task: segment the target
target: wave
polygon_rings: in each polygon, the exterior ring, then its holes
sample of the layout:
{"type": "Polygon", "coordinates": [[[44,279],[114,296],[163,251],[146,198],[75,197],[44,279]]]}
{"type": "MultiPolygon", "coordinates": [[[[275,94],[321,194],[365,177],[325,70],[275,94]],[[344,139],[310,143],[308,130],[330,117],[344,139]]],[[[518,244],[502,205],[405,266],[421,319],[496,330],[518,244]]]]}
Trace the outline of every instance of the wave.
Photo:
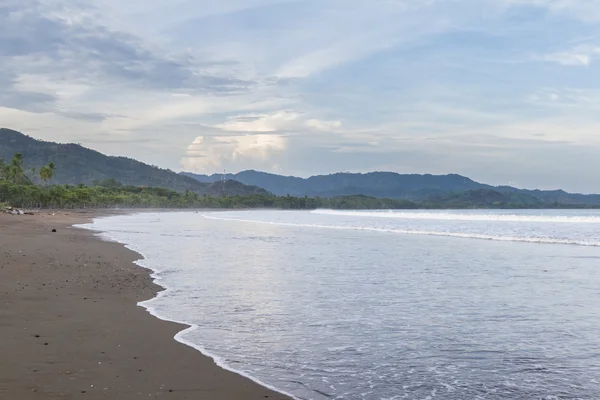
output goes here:
{"type": "Polygon", "coordinates": [[[142,258],[134,262],[138,266],[152,271],[151,277],[154,283],[165,289],[157,293],[154,298],[144,301],[138,302],[137,305],[145,308],[148,313],[161,320],[176,323],[187,327],[175,335],[174,339],[178,342],[188,346],[211,358],[218,367],[249,379],[258,384],[268,389],[296,400],[301,400],[292,394],[260,380],[245,372],[231,367],[227,363],[225,359],[209,351],[199,344],[186,339],[186,335],[200,328],[198,325],[192,324],[186,321],[171,318],[161,313],[151,305],[153,301],[169,294],[175,289],[168,286],[159,277],[166,272],[145,263],[146,257],[136,245],[127,244],[110,235],[119,232],[118,230],[111,230],[105,231],[97,226],[97,221],[101,218],[95,218],[92,223],[73,225],[74,227],[94,231],[99,238],[104,241],[122,244],[126,248],[139,254],[142,258]]]}
{"type": "Polygon", "coordinates": [[[244,222],[266,224],[270,225],[296,227],[329,229],[363,231],[387,233],[430,236],[450,237],[497,241],[520,242],[546,244],[555,244],[574,245],[592,247],[600,247],[600,242],[587,241],[565,238],[539,237],[533,236],[510,236],[482,234],[463,232],[454,232],[427,230],[383,228],[363,226],[344,226],[334,225],[312,224],[290,223],[225,217],[203,214],[204,218],[215,220],[244,222]]]}
{"type": "Polygon", "coordinates": [[[600,224],[600,216],[595,215],[589,216],[565,216],[537,215],[496,214],[467,214],[452,212],[411,212],[387,210],[388,211],[344,211],[321,209],[312,211],[313,214],[341,216],[367,217],[384,218],[407,219],[436,220],[467,221],[480,221],[517,222],[561,223],[596,223],[600,224]]]}

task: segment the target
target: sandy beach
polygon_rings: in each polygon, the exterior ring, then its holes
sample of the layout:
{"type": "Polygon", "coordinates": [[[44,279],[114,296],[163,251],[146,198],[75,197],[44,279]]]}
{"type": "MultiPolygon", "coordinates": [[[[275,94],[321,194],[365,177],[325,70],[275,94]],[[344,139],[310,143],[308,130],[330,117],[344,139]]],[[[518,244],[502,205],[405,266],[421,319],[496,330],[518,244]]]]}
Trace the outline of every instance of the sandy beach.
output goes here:
{"type": "Polygon", "coordinates": [[[161,288],[152,283],[148,271],[132,263],[141,257],[119,244],[100,241],[92,232],[71,227],[76,224],[89,222],[95,213],[45,213],[32,216],[12,216],[0,214],[0,352],[0,399],[13,400],[42,399],[124,399],[147,398],[184,399],[288,399],[283,395],[269,390],[243,377],[219,368],[212,360],[193,349],[177,342],[172,337],[185,326],[159,320],[137,305],[139,301],[152,298],[161,288]]]}

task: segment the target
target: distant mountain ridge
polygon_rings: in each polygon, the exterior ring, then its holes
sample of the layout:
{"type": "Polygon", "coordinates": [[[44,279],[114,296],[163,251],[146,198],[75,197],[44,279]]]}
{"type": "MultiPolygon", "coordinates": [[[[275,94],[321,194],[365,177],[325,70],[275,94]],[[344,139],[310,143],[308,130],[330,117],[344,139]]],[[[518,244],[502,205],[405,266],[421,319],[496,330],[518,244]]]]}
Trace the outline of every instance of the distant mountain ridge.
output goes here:
{"type": "Polygon", "coordinates": [[[266,190],[256,187],[252,187],[236,181],[232,181],[213,183],[204,183],[172,171],[143,163],[130,158],[109,156],[76,144],[62,144],[38,140],[13,130],[0,128],[0,158],[9,161],[16,152],[21,153],[24,157],[26,169],[34,168],[38,169],[49,162],[55,162],[56,168],[54,183],[75,185],[80,184],[92,185],[96,182],[108,179],[113,179],[125,185],[156,187],[163,187],[182,192],[188,190],[200,194],[220,195],[225,194],[267,194],[266,190]]]}
{"type": "Polygon", "coordinates": [[[517,196],[526,203],[566,204],[573,205],[600,205],[600,195],[593,194],[589,195],[568,193],[561,190],[552,191],[520,189],[508,186],[493,186],[476,182],[471,179],[457,174],[439,175],[400,174],[394,172],[338,173],[327,175],[321,175],[304,178],[248,170],[233,174],[221,175],[223,174],[204,175],[184,172],[180,174],[196,179],[201,182],[216,182],[224,178],[263,188],[272,193],[280,195],[333,197],[339,196],[362,195],[383,198],[403,199],[418,202],[444,199],[445,202],[453,195],[470,191],[485,191],[489,197],[491,191],[513,197],[517,196]]]}

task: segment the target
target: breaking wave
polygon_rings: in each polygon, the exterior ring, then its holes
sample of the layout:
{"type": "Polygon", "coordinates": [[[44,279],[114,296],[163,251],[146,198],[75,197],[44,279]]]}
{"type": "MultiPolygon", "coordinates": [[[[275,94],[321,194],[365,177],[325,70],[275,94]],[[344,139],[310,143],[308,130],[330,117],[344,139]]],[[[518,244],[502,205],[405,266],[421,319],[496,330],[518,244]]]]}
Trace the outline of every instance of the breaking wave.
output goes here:
{"type": "MultiPolygon", "coordinates": [[[[553,244],[574,245],[594,247],[600,247],[600,242],[596,241],[584,240],[572,238],[563,238],[539,236],[511,235],[506,235],[464,232],[456,232],[440,230],[408,229],[384,227],[347,225],[311,224],[286,222],[257,220],[232,217],[224,217],[213,214],[203,214],[204,218],[215,220],[233,221],[242,222],[294,227],[361,231],[397,234],[449,237],[473,239],[499,241],[520,242],[546,244],[553,244]]],[[[354,215],[354,213],[349,212],[345,215],[354,215]]],[[[376,211],[372,214],[378,214],[376,211]]]]}
{"type": "Polygon", "coordinates": [[[446,212],[391,211],[344,211],[320,209],[311,212],[314,214],[340,216],[363,217],[369,217],[395,219],[424,220],[470,221],[509,222],[561,223],[593,223],[600,224],[600,216],[595,215],[585,216],[577,215],[571,216],[559,215],[555,216],[549,215],[525,215],[494,213],[468,213],[446,212]]]}

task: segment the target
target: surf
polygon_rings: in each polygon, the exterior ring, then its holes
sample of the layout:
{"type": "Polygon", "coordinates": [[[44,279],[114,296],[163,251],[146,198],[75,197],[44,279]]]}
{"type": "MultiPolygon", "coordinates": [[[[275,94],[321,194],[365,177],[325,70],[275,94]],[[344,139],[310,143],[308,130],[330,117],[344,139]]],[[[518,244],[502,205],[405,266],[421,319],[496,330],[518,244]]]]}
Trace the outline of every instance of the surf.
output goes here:
{"type": "Polygon", "coordinates": [[[376,232],[380,233],[397,234],[427,236],[450,237],[468,239],[511,242],[519,242],[539,244],[549,244],[572,245],[591,247],[600,247],[600,242],[596,241],[581,240],[572,238],[561,238],[538,236],[498,235],[468,232],[456,232],[437,230],[413,229],[407,229],[384,227],[347,225],[311,224],[288,222],[256,220],[233,217],[225,217],[214,214],[202,214],[204,218],[215,220],[243,222],[292,227],[357,231],[376,232]]]}
{"type": "Polygon", "coordinates": [[[491,213],[466,213],[454,211],[427,212],[415,211],[396,211],[392,210],[372,211],[345,211],[337,210],[319,209],[311,212],[312,214],[336,216],[361,217],[381,218],[390,219],[423,220],[458,221],[506,222],[523,222],[546,223],[575,223],[600,224],[600,216],[568,216],[562,215],[558,216],[546,215],[526,215],[491,213]]]}

